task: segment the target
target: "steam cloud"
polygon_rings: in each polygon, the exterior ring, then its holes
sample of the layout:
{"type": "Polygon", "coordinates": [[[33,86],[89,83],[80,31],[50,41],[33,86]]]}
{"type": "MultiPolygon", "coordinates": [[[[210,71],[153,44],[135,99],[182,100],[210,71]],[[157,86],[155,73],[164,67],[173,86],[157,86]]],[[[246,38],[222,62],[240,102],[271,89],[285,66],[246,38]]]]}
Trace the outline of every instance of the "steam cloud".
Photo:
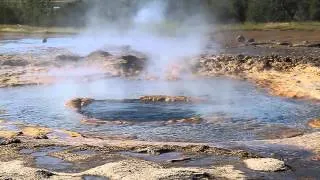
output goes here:
{"type": "Polygon", "coordinates": [[[128,20],[123,20],[119,17],[117,22],[107,22],[100,16],[97,8],[93,8],[91,12],[88,15],[88,27],[86,33],[82,34],[77,40],[77,45],[74,50],[78,53],[87,54],[96,50],[114,46],[129,46],[134,50],[147,54],[150,59],[150,63],[148,67],[147,71],[158,77],[163,77],[168,67],[177,65],[185,58],[195,56],[202,52],[205,44],[208,27],[201,12],[191,14],[182,22],[175,21],[169,18],[167,12],[167,2],[159,0],[152,0],[141,5],[133,16],[128,20]]]}

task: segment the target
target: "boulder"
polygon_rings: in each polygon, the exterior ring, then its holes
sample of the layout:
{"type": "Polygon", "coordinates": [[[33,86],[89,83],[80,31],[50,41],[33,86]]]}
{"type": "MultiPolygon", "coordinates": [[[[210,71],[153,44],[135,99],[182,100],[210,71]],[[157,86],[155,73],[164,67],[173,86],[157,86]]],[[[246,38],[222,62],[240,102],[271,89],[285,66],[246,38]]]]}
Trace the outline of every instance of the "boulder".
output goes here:
{"type": "Polygon", "coordinates": [[[128,54],[130,55],[125,55],[121,56],[115,65],[115,67],[119,69],[121,73],[119,73],[123,76],[136,76],[140,74],[143,70],[145,66],[146,62],[146,60],[144,57],[140,57],[133,55],[128,54]]]}
{"type": "Polygon", "coordinates": [[[250,158],[252,159],[248,159],[244,160],[245,165],[250,169],[257,171],[273,172],[286,170],[286,167],[284,162],[277,159],[269,158],[250,158]]]}

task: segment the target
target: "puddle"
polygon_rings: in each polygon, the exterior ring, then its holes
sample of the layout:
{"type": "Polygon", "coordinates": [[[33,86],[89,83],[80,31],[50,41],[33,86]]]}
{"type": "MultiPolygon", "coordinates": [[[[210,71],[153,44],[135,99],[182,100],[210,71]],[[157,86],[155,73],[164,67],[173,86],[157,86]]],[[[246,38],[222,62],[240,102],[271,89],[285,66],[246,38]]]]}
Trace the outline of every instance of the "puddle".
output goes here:
{"type": "Polygon", "coordinates": [[[198,155],[186,154],[179,152],[173,152],[165,153],[158,155],[153,155],[142,153],[131,152],[125,151],[127,152],[121,152],[122,155],[133,157],[145,160],[164,164],[167,166],[191,167],[210,167],[214,165],[221,165],[234,164],[239,163],[239,158],[237,157],[227,156],[213,155],[215,156],[207,155],[198,155]],[[176,162],[172,162],[172,160],[176,160],[176,162]]]}
{"type": "Polygon", "coordinates": [[[73,166],[73,164],[65,161],[61,159],[49,156],[48,154],[51,153],[61,151],[65,149],[61,147],[47,147],[45,148],[41,148],[38,150],[27,149],[23,149],[19,152],[22,154],[28,154],[34,157],[35,161],[36,162],[34,162],[37,168],[41,168],[46,169],[52,171],[62,171],[69,168],[73,166]]]}
{"type": "Polygon", "coordinates": [[[159,163],[166,163],[170,160],[175,159],[179,159],[183,157],[184,157],[183,153],[177,152],[173,152],[165,153],[158,155],[153,155],[142,153],[131,152],[125,151],[127,152],[121,152],[120,154],[133,157],[140,158],[149,161],[151,161],[159,163]]]}
{"type": "Polygon", "coordinates": [[[82,175],[82,180],[109,180],[109,178],[101,176],[88,175],[84,175],[83,177],[82,175]]]}

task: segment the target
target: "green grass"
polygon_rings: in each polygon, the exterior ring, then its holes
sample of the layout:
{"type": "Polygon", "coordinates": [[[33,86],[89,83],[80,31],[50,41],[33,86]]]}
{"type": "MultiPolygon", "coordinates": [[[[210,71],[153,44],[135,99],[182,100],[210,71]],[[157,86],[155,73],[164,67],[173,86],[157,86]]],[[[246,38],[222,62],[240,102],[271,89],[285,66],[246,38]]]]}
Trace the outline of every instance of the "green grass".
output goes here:
{"type": "Polygon", "coordinates": [[[78,33],[82,30],[80,29],[72,28],[66,27],[68,28],[54,27],[48,27],[50,28],[44,27],[36,27],[24,25],[0,25],[0,32],[14,33],[18,33],[35,34],[41,34],[45,33],[52,34],[73,34],[78,33]]]}
{"type": "MultiPolygon", "coordinates": [[[[224,24],[216,25],[216,31],[237,31],[241,30],[243,31],[256,30],[260,31],[267,30],[294,30],[311,31],[315,31],[320,30],[320,22],[285,22],[283,23],[254,23],[234,24],[230,24],[226,25],[224,24]]],[[[41,34],[45,33],[54,34],[74,34],[79,33],[84,30],[80,28],[62,27],[48,27],[50,28],[42,27],[36,27],[24,25],[0,25],[0,32],[15,33],[41,34]]],[[[164,24],[163,27],[156,26],[161,32],[166,31],[173,32],[177,25],[169,24],[164,24]]],[[[152,27],[147,27],[150,28],[152,27]]]]}
{"type": "Polygon", "coordinates": [[[233,30],[245,30],[243,31],[250,30],[296,30],[304,30],[313,31],[320,30],[320,22],[286,22],[282,23],[249,23],[239,24],[221,25],[217,25],[217,29],[218,31],[233,30]]]}

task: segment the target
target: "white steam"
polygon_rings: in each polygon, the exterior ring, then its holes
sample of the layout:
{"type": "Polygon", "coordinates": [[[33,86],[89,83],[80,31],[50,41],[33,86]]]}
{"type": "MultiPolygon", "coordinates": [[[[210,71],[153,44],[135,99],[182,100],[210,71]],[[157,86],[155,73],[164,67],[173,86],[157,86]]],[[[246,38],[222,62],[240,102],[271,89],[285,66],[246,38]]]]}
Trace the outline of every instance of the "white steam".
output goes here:
{"type": "Polygon", "coordinates": [[[169,67],[179,65],[183,59],[201,54],[206,44],[208,27],[203,18],[200,12],[189,17],[186,17],[184,22],[177,22],[168,20],[166,12],[167,4],[163,1],[155,0],[143,5],[130,20],[110,23],[106,23],[104,19],[98,15],[100,13],[93,12],[89,14],[89,23],[88,30],[78,38],[74,51],[79,54],[88,54],[96,50],[117,46],[129,46],[134,50],[147,54],[150,62],[147,71],[152,75],[163,78],[169,67]]]}
{"type": "Polygon", "coordinates": [[[149,24],[150,22],[157,23],[159,24],[164,22],[165,18],[165,12],[166,6],[163,1],[154,1],[152,2],[147,4],[140,10],[138,12],[134,18],[134,23],[137,24],[149,24]]]}

